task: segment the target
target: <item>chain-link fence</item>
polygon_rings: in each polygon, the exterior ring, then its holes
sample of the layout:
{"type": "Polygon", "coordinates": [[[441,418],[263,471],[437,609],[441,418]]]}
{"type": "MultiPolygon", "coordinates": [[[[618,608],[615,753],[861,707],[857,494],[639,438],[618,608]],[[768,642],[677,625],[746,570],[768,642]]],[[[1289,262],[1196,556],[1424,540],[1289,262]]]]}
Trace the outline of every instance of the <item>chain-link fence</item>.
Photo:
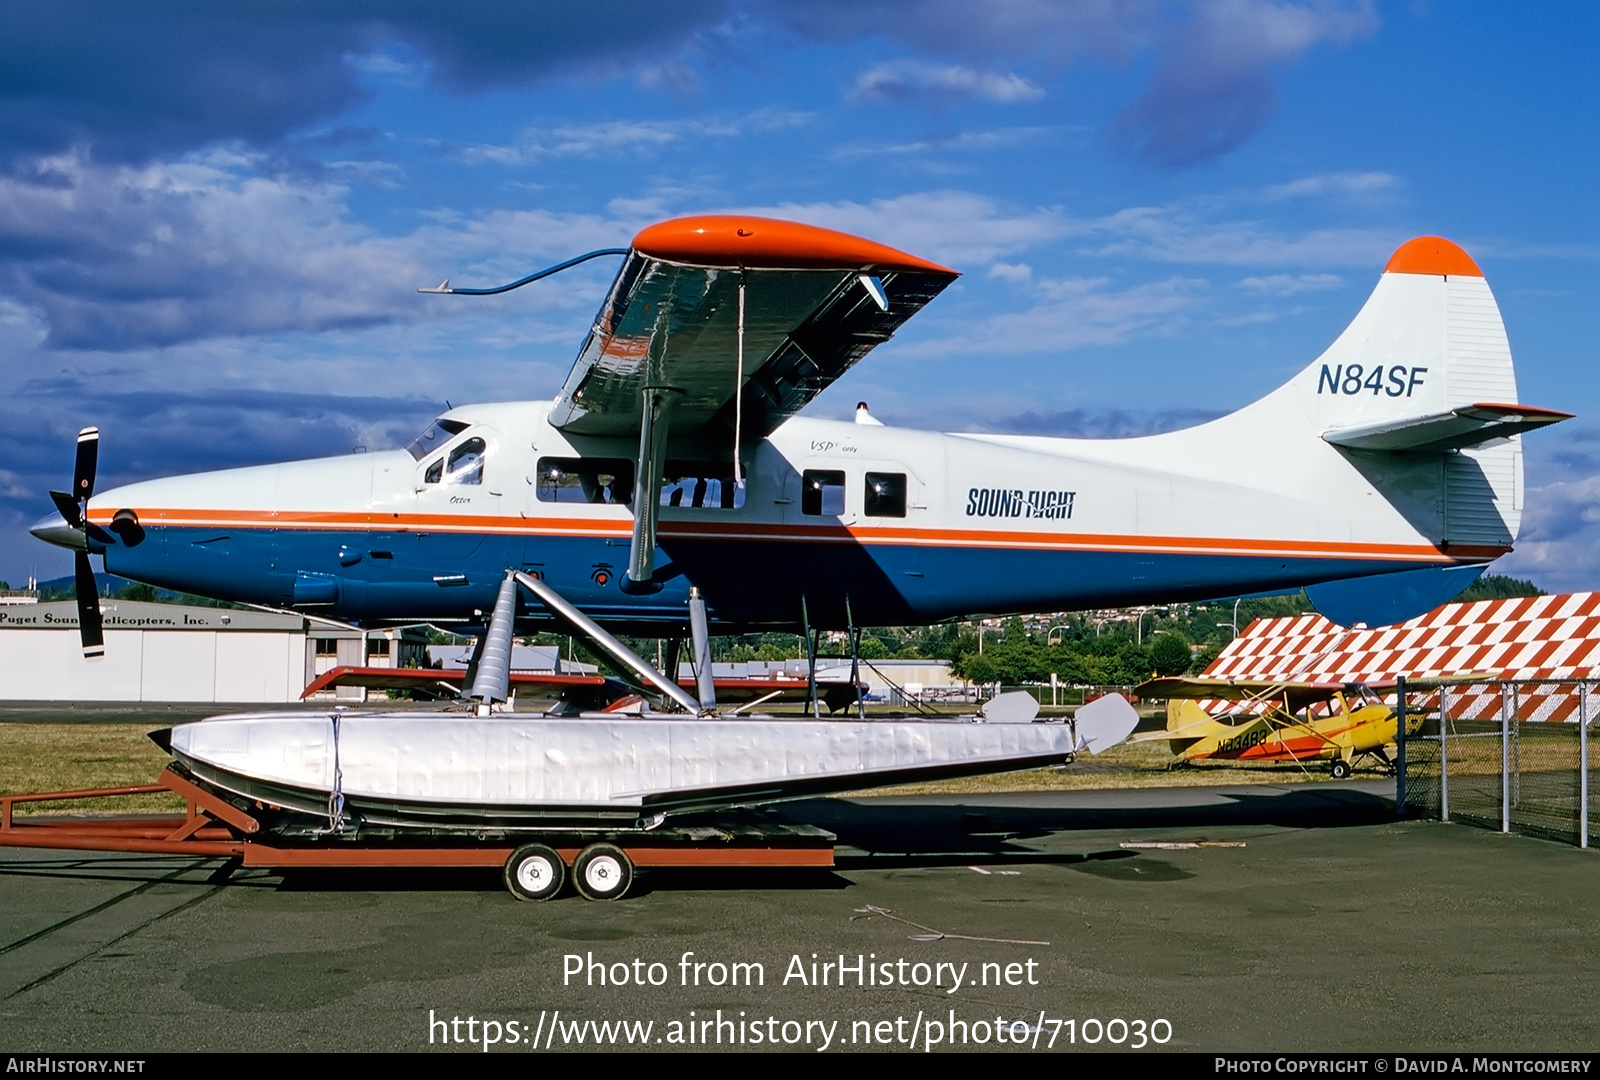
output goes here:
{"type": "Polygon", "coordinates": [[[1549,680],[1436,683],[1404,694],[1408,720],[1421,716],[1421,726],[1404,739],[1403,766],[1397,773],[1397,803],[1407,813],[1589,846],[1596,819],[1594,758],[1589,745],[1596,708],[1600,706],[1600,684],[1549,680]]]}

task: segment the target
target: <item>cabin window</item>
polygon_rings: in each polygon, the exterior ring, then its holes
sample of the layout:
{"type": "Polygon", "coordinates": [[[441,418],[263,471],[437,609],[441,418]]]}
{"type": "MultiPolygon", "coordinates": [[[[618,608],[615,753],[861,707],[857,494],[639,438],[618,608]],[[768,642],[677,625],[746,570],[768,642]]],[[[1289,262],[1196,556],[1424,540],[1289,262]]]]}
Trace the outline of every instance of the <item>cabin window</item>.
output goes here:
{"type": "Polygon", "coordinates": [[[536,487],[537,498],[544,502],[631,505],[634,468],[633,463],[626,459],[584,458],[560,458],[549,457],[539,459],[536,487]]]}
{"type": "Polygon", "coordinates": [[[866,516],[902,518],[906,516],[907,504],[907,474],[868,472],[865,477],[864,512],[866,516]]]}
{"type": "Polygon", "coordinates": [[[420,461],[435,450],[441,447],[452,438],[466,429],[469,425],[464,422],[439,417],[405,447],[415,460],[420,461]]]}
{"type": "Polygon", "coordinates": [[[734,481],[731,466],[712,462],[682,462],[668,461],[660,492],[660,506],[737,509],[744,505],[745,489],[734,481]]]}
{"type": "Polygon", "coordinates": [[[803,514],[815,516],[839,516],[845,512],[845,472],[832,470],[805,470],[802,475],[802,486],[801,509],[803,514]]]}

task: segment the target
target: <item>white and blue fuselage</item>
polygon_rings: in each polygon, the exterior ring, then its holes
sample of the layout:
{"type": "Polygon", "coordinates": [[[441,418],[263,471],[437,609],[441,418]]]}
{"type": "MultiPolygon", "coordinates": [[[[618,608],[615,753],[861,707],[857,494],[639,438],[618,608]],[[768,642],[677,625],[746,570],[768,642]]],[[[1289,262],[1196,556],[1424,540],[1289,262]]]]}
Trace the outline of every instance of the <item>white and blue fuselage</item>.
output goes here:
{"type": "Polygon", "coordinates": [[[1252,406],[1198,427],[1139,439],[1087,440],[923,432],[879,425],[793,418],[740,450],[744,477],[735,483],[731,444],[712,461],[666,451],[654,561],[656,592],[626,589],[638,440],[569,435],[550,423],[550,403],[522,402],[455,408],[407,449],[153,480],[94,495],[86,517],[102,527],[131,512],[139,524],[102,544],[107,571],[168,588],[367,623],[482,623],[509,568],[536,574],[592,618],[624,632],[674,634],[684,626],[689,587],[698,587],[718,628],[918,624],[971,615],[1064,610],[1240,595],[1415,571],[1436,571],[1408,604],[1426,611],[1513,545],[1522,512],[1520,435],[1443,447],[1433,433],[1461,412],[1517,401],[1509,349],[1496,305],[1481,275],[1403,266],[1401,251],[1354,322],[1317,361],[1252,406]]]}

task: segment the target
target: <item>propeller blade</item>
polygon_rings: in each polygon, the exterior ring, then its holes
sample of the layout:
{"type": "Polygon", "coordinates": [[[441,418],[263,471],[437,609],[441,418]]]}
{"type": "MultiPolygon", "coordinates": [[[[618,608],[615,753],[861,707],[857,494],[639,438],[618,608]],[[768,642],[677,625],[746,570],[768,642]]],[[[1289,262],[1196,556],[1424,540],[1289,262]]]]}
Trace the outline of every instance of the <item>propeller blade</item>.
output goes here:
{"type": "Polygon", "coordinates": [[[82,528],[83,521],[78,503],[69,494],[53,490],[49,494],[58,511],[67,525],[73,528],[82,528]]]}
{"type": "Polygon", "coordinates": [[[97,427],[88,427],[79,432],[78,437],[73,486],[73,498],[85,501],[92,496],[97,468],[99,432],[97,427]]]}
{"type": "Polygon", "coordinates": [[[104,643],[101,614],[95,579],[87,551],[75,552],[75,588],[83,653],[86,659],[104,656],[104,643]]]}

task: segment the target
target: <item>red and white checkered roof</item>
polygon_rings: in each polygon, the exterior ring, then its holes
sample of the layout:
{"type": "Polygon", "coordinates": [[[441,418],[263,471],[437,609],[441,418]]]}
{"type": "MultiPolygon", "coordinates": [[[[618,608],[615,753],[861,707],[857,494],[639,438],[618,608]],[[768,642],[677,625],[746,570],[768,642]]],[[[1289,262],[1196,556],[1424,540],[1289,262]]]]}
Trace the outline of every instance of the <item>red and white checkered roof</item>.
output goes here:
{"type": "MultiPolygon", "coordinates": [[[[1206,676],[1241,679],[1352,682],[1490,674],[1498,680],[1600,680],[1600,593],[1584,592],[1562,595],[1447,604],[1407,622],[1378,629],[1344,629],[1315,614],[1253,621],[1206,669],[1206,676]]],[[[1567,720],[1576,718],[1576,686],[1519,687],[1519,711],[1525,720],[1567,720]]],[[[1451,714],[1463,719],[1498,715],[1501,688],[1482,686],[1452,694],[1451,714]]]]}

